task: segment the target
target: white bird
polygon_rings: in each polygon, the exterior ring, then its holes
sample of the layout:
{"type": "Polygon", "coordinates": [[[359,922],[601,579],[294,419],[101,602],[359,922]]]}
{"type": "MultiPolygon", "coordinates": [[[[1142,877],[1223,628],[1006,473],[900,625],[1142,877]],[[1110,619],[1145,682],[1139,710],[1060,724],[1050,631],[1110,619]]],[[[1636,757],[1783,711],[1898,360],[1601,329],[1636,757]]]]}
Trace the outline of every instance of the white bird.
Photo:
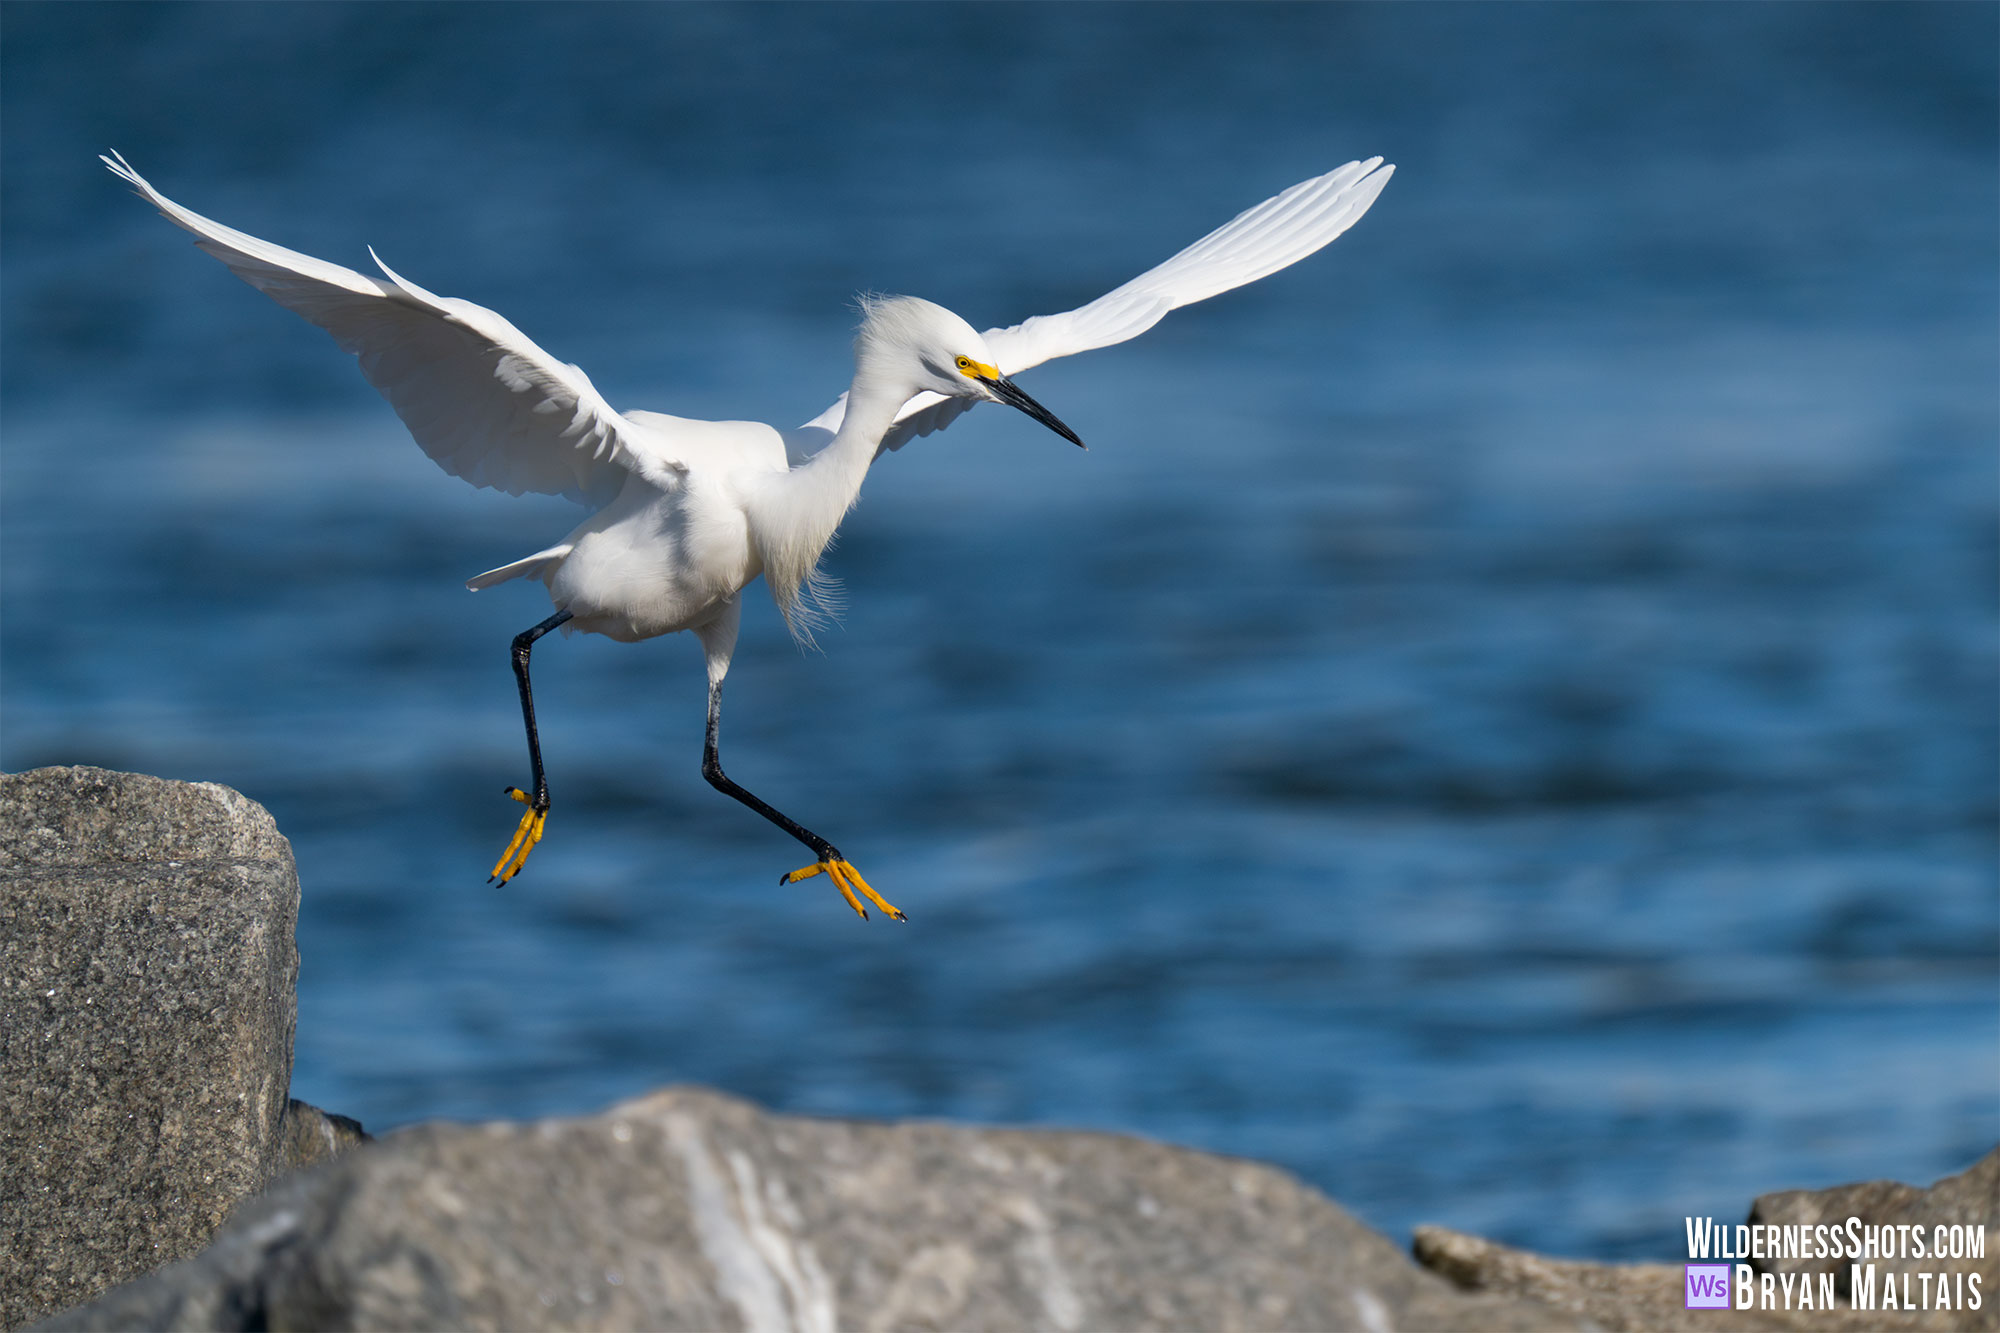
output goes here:
{"type": "Polygon", "coordinates": [[[1241,214],[1156,267],[1078,309],[980,333],[955,314],[917,297],[863,298],[851,388],[820,417],[792,431],[747,421],[709,422],[610,407],[580,368],[555,359],[498,314],[466,300],[437,296],[392,272],[370,249],[382,279],[298,253],[211,221],[165,198],[115,153],[101,160],[238,277],[331,334],[394,409],[422,449],[446,471],[482,488],[567,495],[592,511],[563,541],[467,581],[474,591],[529,576],[546,585],[556,613],[514,638],[511,650],[527,734],[532,790],[504,789],[527,809],[489,879],[506,883],[542,838],[550,803],[534,716],[528,664],[533,643],[559,626],[630,642],[692,629],[707,656],[708,700],[703,777],[810,848],[816,861],[781,877],[786,884],[824,873],[865,920],[859,893],[894,919],[904,920],[835,847],[725,776],[717,748],[721,690],[737,639],[742,589],[762,574],[794,634],[807,639],[816,614],[817,563],[879,454],[943,427],[978,402],[1008,403],[1080,446],[1077,435],[1013,383],[1012,377],[1045,361],[1133,339],[1174,309],[1263,278],[1310,255],[1346,231],[1374,202],[1395,169],[1374,157],[1304,181],[1241,214]]]}

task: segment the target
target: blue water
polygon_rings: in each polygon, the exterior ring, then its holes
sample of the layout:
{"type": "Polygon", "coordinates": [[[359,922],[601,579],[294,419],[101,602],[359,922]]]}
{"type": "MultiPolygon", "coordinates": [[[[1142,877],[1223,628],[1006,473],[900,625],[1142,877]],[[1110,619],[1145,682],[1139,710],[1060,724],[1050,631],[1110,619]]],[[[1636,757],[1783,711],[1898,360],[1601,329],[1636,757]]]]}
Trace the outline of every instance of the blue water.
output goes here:
{"type": "Polygon", "coordinates": [[[295,1094],[370,1124],[583,1111],[670,1080],[704,1081],[792,1111],[1118,1128],[1279,1161],[1394,1234],[1430,1220],[1566,1253],[1673,1258],[1685,1213],[1739,1214],[1760,1190],[1956,1170],[2000,1137],[2000,888],[1996,888],[1996,35],[1992,6],[714,7],[9,5],[0,13],[5,182],[0,765],[87,762],[231,784],[268,805],[295,843],[304,884],[295,1094]],[[1085,301],[1291,181],[1376,152],[1401,166],[1377,210],[1321,257],[1172,318],[1139,342],[1037,370],[1023,382],[1092,444],[1085,455],[1014,415],[985,410],[881,463],[830,559],[851,606],[821,655],[801,655],[755,589],[724,712],[730,772],[850,852],[911,923],[860,925],[820,881],[777,889],[799,849],[699,779],[703,681],[694,643],[548,640],[535,660],[555,808],[548,839],[516,884],[481,884],[519,814],[499,789],[527,776],[506,641],[548,611],[532,585],[468,596],[460,580],[560,537],[568,505],[474,491],[433,468],[326,338],[227,276],[98,167],[111,146],[188,205],[259,235],[352,264],[370,243],[416,282],[498,308],[624,406],[800,423],[844,388],[856,290],[913,291],[991,325],[1085,301]]]}

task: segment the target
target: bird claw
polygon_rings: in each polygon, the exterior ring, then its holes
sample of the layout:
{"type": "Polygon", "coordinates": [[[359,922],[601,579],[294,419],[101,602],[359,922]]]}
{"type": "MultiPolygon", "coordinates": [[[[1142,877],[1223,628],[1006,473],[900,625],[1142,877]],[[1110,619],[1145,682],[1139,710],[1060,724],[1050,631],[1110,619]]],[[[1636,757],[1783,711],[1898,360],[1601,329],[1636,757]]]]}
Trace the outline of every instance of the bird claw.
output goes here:
{"type": "Polygon", "coordinates": [[[780,884],[796,883],[823,873],[827,874],[848,904],[865,921],[869,914],[856,896],[856,890],[895,921],[907,921],[902,911],[882,898],[867,882],[850,862],[836,858],[818,862],[781,876],[780,884]]]}
{"type": "Polygon", "coordinates": [[[532,798],[519,788],[509,786],[505,792],[510,798],[529,807],[522,817],[513,837],[489,876],[488,883],[503,885],[522,870],[529,855],[542,838],[547,816],[546,805],[538,809],[532,798]]]}

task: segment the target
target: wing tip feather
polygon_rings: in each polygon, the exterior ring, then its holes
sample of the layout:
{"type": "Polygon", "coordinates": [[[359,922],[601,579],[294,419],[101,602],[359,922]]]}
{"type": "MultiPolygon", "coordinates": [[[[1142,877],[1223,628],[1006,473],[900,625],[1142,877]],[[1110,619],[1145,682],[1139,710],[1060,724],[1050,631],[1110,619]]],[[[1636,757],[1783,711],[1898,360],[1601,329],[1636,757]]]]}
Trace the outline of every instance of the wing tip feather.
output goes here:
{"type": "Polygon", "coordinates": [[[105,153],[98,154],[99,159],[112,173],[132,186],[143,195],[151,196],[153,192],[149,184],[123,157],[115,148],[105,153]]]}

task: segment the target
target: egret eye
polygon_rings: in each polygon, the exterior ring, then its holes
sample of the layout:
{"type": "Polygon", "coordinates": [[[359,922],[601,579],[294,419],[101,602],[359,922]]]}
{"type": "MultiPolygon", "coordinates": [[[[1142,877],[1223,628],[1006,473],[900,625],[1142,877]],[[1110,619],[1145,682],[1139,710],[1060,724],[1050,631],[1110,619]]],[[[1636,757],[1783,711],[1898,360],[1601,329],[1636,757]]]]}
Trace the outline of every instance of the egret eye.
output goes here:
{"type": "Polygon", "coordinates": [[[957,368],[962,372],[970,374],[973,366],[972,362],[968,357],[962,356],[958,356],[955,361],[957,368]]]}

